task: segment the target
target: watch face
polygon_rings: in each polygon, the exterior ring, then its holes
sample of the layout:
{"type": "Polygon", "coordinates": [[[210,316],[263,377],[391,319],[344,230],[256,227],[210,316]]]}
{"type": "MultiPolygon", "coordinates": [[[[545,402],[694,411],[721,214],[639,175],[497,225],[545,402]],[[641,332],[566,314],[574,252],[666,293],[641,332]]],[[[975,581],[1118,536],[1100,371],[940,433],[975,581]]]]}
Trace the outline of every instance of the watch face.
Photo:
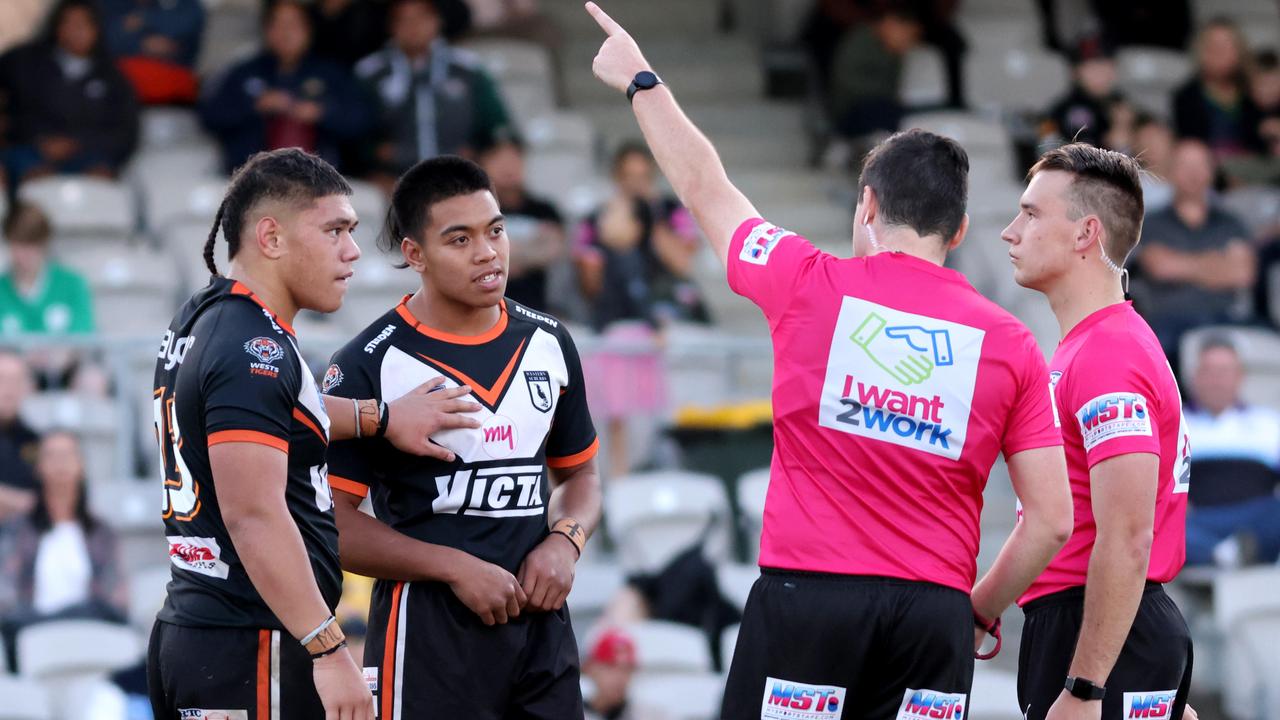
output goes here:
{"type": "Polygon", "coordinates": [[[650,89],[656,86],[659,82],[658,77],[652,72],[646,71],[642,71],[635,76],[634,81],[637,87],[644,89],[650,89]]]}

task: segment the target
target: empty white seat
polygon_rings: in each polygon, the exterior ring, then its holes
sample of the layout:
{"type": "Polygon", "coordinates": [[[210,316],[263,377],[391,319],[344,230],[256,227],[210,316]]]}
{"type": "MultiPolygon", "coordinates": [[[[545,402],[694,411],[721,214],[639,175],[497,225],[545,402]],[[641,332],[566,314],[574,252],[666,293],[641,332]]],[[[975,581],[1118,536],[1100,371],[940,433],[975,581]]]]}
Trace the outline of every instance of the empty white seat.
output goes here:
{"type": "Polygon", "coordinates": [[[1117,74],[1116,87],[1129,99],[1143,109],[1167,119],[1171,111],[1171,98],[1174,92],[1191,74],[1192,68],[1189,56],[1184,52],[1164,48],[1132,46],[1120,49],[1116,54],[1117,74]]]}
{"type": "Polygon", "coordinates": [[[549,149],[531,149],[526,156],[526,186],[536,194],[558,198],[567,197],[576,187],[594,180],[594,166],[590,154],[574,149],[549,149]]]}
{"type": "Polygon", "coordinates": [[[1000,112],[1010,111],[1041,112],[1055,99],[1068,89],[1070,72],[1064,59],[1045,50],[1004,45],[997,45],[989,47],[976,47],[969,53],[964,62],[965,81],[970,103],[978,108],[1000,112]]]}
{"type": "Polygon", "coordinates": [[[905,117],[901,125],[903,129],[918,128],[953,139],[961,144],[971,156],[977,153],[997,153],[1008,156],[1012,151],[1008,131],[998,122],[990,120],[973,113],[957,111],[939,111],[933,112],[912,114],[905,117]]]}
{"type": "Polygon", "coordinates": [[[619,550],[620,562],[630,571],[657,571],[676,555],[705,538],[703,552],[713,561],[727,557],[729,545],[728,521],[729,505],[723,485],[715,476],[679,471],[632,475],[618,479],[606,487],[604,504],[610,534],[619,550]]]}
{"type": "Polygon", "coordinates": [[[28,396],[21,408],[21,414],[27,424],[38,432],[45,432],[54,428],[65,429],[75,433],[79,439],[90,483],[100,480],[103,474],[112,475],[120,471],[127,454],[120,446],[124,430],[121,409],[114,400],[82,396],[67,392],[50,392],[28,396]]]}
{"type": "Polygon", "coordinates": [[[43,687],[38,683],[27,678],[13,675],[0,674],[0,720],[54,720],[43,687]]]}
{"type": "Polygon", "coordinates": [[[1280,189],[1258,185],[1231,190],[1220,198],[1225,208],[1234,213],[1251,231],[1256,236],[1261,236],[1280,227],[1280,189]]]}
{"type": "Polygon", "coordinates": [[[716,567],[717,584],[722,595],[740,609],[744,608],[751,590],[760,575],[758,566],[733,563],[724,563],[716,567]]]}
{"type": "Polygon", "coordinates": [[[899,98],[906,106],[923,106],[940,104],[948,100],[945,63],[941,51],[931,46],[920,46],[913,49],[905,56],[899,91],[899,98]]]}
{"type": "Polygon", "coordinates": [[[139,141],[140,148],[154,149],[178,147],[204,136],[195,111],[183,108],[171,107],[151,107],[143,110],[140,116],[139,141]]]}
{"type": "Polygon", "coordinates": [[[145,634],[150,632],[158,612],[163,605],[167,592],[167,585],[172,576],[169,566],[154,566],[131,574],[129,581],[129,610],[128,615],[131,626],[145,634]]]}
{"type": "Polygon", "coordinates": [[[732,661],[740,634],[741,624],[735,624],[727,627],[721,632],[720,646],[722,662],[726,671],[731,667],[732,661]]]}
{"type": "Polygon", "coordinates": [[[1232,717],[1253,720],[1269,720],[1258,709],[1272,707],[1260,702],[1270,689],[1271,696],[1275,697],[1278,674],[1275,643],[1280,642],[1280,567],[1272,566],[1220,572],[1214,579],[1214,616],[1217,627],[1224,636],[1222,664],[1223,696],[1227,712],[1232,717]]]}
{"type": "Polygon", "coordinates": [[[724,690],[724,678],[713,673],[655,674],[640,672],[634,676],[628,688],[628,714],[636,720],[713,720],[718,717],[724,690]]]}
{"type": "Polygon", "coordinates": [[[622,629],[635,641],[637,669],[644,672],[659,673],[686,673],[709,672],[713,669],[709,645],[705,633],[699,629],[686,624],[657,620],[645,620],[627,624],[622,629]]]}
{"type": "Polygon", "coordinates": [[[737,504],[747,545],[748,559],[753,560],[758,557],[764,509],[769,482],[770,470],[767,466],[743,474],[736,483],[737,504]]]}
{"type": "Polygon", "coordinates": [[[99,332],[109,336],[145,338],[149,341],[162,337],[177,307],[178,291],[181,286],[178,268],[167,253],[139,247],[103,246],[88,249],[62,258],[86,276],[94,296],[95,318],[99,332]]]}
{"type": "Polygon", "coordinates": [[[52,176],[24,182],[19,191],[20,197],[41,207],[49,217],[56,237],[71,236],[89,236],[97,238],[128,238],[136,229],[136,202],[134,194],[127,184],[117,181],[85,176],[52,176]]]}
{"type": "Polygon", "coordinates": [[[529,148],[540,150],[568,150],[590,157],[596,148],[595,128],[587,117],[579,113],[555,112],[531,118],[525,121],[523,127],[525,139],[529,148]]]}
{"type": "Polygon", "coordinates": [[[500,83],[510,79],[528,80],[532,79],[550,83],[554,73],[549,53],[544,47],[532,42],[508,39],[495,39],[491,40],[474,40],[466,43],[466,49],[477,55],[485,69],[500,83]]]}
{"type": "Polygon", "coordinates": [[[17,635],[18,662],[23,675],[39,679],[56,676],[108,673],[131,666],[142,658],[143,643],[137,632],[128,626],[92,620],[62,620],[41,623],[23,628],[17,635]]]}
{"type": "Polygon", "coordinates": [[[196,175],[172,177],[143,183],[145,210],[148,226],[153,235],[164,239],[168,237],[170,228],[173,224],[183,222],[203,223],[206,227],[210,227],[225,193],[228,181],[225,177],[213,175],[196,175]]]}
{"type": "MultiPolygon", "coordinates": [[[[161,514],[164,508],[165,499],[160,477],[139,480],[111,480],[95,482],[90,485],[88,501],[91,512],[97,517],[118,530],[141,530],[159,532],[161,528],[161,514]]],[[[154,541],[163,545],[159,533],[154,541]]]]}

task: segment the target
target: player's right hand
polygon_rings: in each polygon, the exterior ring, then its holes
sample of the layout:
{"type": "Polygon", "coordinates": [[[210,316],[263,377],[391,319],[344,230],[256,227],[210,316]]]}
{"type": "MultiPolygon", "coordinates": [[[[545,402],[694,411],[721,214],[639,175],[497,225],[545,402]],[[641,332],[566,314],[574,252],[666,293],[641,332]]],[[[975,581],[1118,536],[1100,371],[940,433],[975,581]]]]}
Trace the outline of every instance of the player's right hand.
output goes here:
{"type": "Polygon", "coordinates": [[[397,449],[410,454],[435,458],[450,463],[455,459],[454,453],[430,440],[430,436],[438,431],[459,428],[481,428],[480,421],[468,415],[482,409],[479,404],[460,399],[470,393],[470,388],[466,385],[448,389],[442,388],[444,377],[437,377],[423,384],[390,404],[390,414],[386,437],[397,449]]]}
{"type": "Polygon", "coordinates": [[[456,597],[482,620],[487,625],[504,624],[518,615],[529,599],[516,578],[502,567],[473,557],[473,562],[463,569],[456,580],[449,583],[456,597]]]}
{"type": "Polygon", "coordinates": [[[373,720],[375,716],[372,696],[359,668],[352,658],[347,648],[342,648],[335,652],[313,661],[313,680],[325,711],[325,720],[373,720]]]}

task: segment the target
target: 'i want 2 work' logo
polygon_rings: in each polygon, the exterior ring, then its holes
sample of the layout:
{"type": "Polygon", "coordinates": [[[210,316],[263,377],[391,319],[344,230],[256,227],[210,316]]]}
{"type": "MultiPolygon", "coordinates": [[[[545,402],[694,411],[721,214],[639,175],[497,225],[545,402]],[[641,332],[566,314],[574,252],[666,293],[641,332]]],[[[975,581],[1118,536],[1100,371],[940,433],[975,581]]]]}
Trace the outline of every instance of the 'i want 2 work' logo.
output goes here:
{"type": "Polygon", "coordinates": [[[821,400],[819,424],[825,427],[958,460],[963,450],[984,334],[981,330],[956,323],[899,311],[858,298],[844,297],[833,335],[821,400]]]}

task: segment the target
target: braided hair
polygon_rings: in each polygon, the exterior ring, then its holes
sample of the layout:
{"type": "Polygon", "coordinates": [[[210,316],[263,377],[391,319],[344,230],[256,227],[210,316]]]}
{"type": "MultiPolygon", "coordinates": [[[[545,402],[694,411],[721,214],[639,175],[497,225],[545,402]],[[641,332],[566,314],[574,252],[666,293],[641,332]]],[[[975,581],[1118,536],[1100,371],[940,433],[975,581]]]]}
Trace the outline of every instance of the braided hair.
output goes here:
{"type": "Polygon", "coordinates": [[[330,195],[351,195],[353,191],[350,185],[335,168],[319,157],[296,148],[288,148],[256,153],[234,172],[218,209],[204,248],[204,262],[213,276],[220,275],[215,258],[215,247],[219,228],[228,243],[228,258],[234,258],[241,246],[241,232],[247,214],[262,200],[272,200],[293,203],[305,203],[330,195]]]}

